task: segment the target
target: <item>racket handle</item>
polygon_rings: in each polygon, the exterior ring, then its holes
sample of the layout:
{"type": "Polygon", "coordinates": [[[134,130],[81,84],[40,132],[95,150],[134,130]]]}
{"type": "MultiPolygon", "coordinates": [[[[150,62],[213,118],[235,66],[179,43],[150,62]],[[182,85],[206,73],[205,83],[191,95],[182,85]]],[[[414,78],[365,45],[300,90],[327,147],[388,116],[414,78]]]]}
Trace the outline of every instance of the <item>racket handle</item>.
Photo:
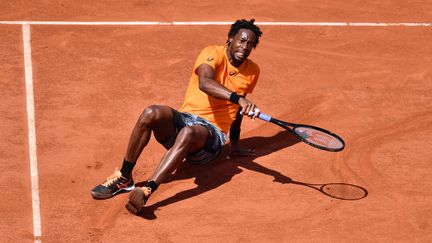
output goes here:
{"type": "Polygon", "coordinates": [[[258,118],[268,122],[270,122],[271,118],[272,117],[268,115],[263,113],[260,113],[258,116],[258,118]]]}
{"type": "MultiPolygon", "coordinates": [[[[272,117],[266,114],[262,113],[261,112],[258,116],[258,118],[265,121],[270,122],[270,121],[272,117]]],[[[254,115],[254,112],[250,112],[249,115],[254,115]]],[[[241,115],[243,115],[243,112],[240,112],[241,115]]]]}

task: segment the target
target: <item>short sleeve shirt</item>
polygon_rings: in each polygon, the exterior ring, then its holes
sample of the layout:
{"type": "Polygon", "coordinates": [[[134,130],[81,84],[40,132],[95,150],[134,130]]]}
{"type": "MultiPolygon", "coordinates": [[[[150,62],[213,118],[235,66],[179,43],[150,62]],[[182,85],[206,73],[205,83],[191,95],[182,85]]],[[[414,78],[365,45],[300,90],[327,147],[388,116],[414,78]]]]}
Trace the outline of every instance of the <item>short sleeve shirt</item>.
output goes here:
{"type": "Polygon", "coordinates": [[[202,64],[207,64],[214,68],[215,72],[215,80],[228,89],[242,96],[252,92],[257,82],[260,71],[258,65],[248,58],[237,68],[229,63],[226,52],[227,50],[225,46],[209,46],[202,50],[195,63],[193,72],[189,82],[185,97],[184,102],[179,111],[195,114],[207,120],[217,126],[226,134],[234,120],[239,106],[229,101],[215,98],[208,95],[199,89],[199,78],[197,74],[198,67],[202,64]]]}

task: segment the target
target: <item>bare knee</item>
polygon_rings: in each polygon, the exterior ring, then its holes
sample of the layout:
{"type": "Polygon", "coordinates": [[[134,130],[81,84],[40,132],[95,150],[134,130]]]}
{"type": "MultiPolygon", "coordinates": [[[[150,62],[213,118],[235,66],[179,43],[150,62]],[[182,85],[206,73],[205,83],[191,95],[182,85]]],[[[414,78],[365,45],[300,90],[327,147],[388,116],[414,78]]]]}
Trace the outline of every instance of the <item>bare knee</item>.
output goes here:
{"type": "Polygon", "coordinates": [[[138,120],[138,123],[142,126],[147,127],[151,127],[160,120],[161,114],[161,106],[153,105],[151,105],[144,109],[144,110],[141,114],[138,120]]]}

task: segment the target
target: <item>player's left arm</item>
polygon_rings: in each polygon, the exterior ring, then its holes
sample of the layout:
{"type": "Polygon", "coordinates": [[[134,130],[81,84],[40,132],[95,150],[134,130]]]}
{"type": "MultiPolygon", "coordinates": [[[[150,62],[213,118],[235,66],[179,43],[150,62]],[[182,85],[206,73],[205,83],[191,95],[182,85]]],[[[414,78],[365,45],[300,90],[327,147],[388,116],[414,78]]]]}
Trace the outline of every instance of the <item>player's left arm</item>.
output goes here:
{"type": "MultiPolygon", "coordinates": [[[[247,149],[240,147],[239,143],[241,130],[241,126],[244,113],[243,109],[240,107],[237,112],[236,117],[235,119],[231,125],[229,134],[230,140],[229,154],[228,157],[237,156],[254,156],[256,155],[256,151],[254,149],[248,148],[247,149]]],[[[260,71],[257,65],[256,68],[256,73],[253,81],[246,92],[247,93],[242,97],[246,99],[246,94],[253,92],[253,90],[257,82],[259,75],[260,71]]],[[[259,113],[259,108],[258,110],[256,106],[254,110],[254,114],[255,113],[252,118],[254,119],[259,113]]]]}
{"type": "Polygon", "coordinates": [[[253,149],[247,148],[249,149],[247,149],[240,147],[239,143],[241,130],[241,126],[243,118],[243,116],[240,112],[242,111],[241,107],[239,107],[235,119],[231,125],[229,133],[230,143],[229,153],[228,158],[235,156],[254,156],[256,151],[253,149]]]}

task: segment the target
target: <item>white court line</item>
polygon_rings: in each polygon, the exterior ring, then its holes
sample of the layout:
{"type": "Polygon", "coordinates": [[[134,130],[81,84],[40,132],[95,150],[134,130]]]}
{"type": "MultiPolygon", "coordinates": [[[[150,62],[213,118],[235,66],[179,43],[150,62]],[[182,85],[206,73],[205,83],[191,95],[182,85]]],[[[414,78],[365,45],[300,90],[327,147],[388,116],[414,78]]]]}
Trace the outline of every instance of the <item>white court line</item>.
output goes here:
{"type": "Polygon", "coordinates": [[[38,170],[36,142],[35,115],[34,95],[33,86],[32,55],[31,57],[30,27],[27,23],[22,26],[23,39],[24,59],[25,80],[26,86],[26,100],[27,114],[28,126],[29,148],[30,170],[31,181],[32,197],[33,223],[34,238],[34,242],[41,242],[41,228],[40,205],[39,193],[38,176],[38,170]]]}
{"type": "MultiPolygon", "coordinates": [[[[141,26],[154,26],[158,25],[175,26],[189,26],[212,25],[230,25],[234,22],[220,21],[177,21],[169,22],[147,21],[121,21],[117,22],[113,21],[93,21],[89,22],[83,21],[0,21],[0,24],[9,25],[86,25],[93,26],[97,25],[102,26],[118,25],[141,26]]],[[[347,27],[351,26],[356,27],[392,27],[396,26],[417,27],[431,27],[432,23],[424,22],[405,22],[400,23],[394,22],[261,22],[257,21],[255,24],[265,26],[324,26],[347,27]]]]}

